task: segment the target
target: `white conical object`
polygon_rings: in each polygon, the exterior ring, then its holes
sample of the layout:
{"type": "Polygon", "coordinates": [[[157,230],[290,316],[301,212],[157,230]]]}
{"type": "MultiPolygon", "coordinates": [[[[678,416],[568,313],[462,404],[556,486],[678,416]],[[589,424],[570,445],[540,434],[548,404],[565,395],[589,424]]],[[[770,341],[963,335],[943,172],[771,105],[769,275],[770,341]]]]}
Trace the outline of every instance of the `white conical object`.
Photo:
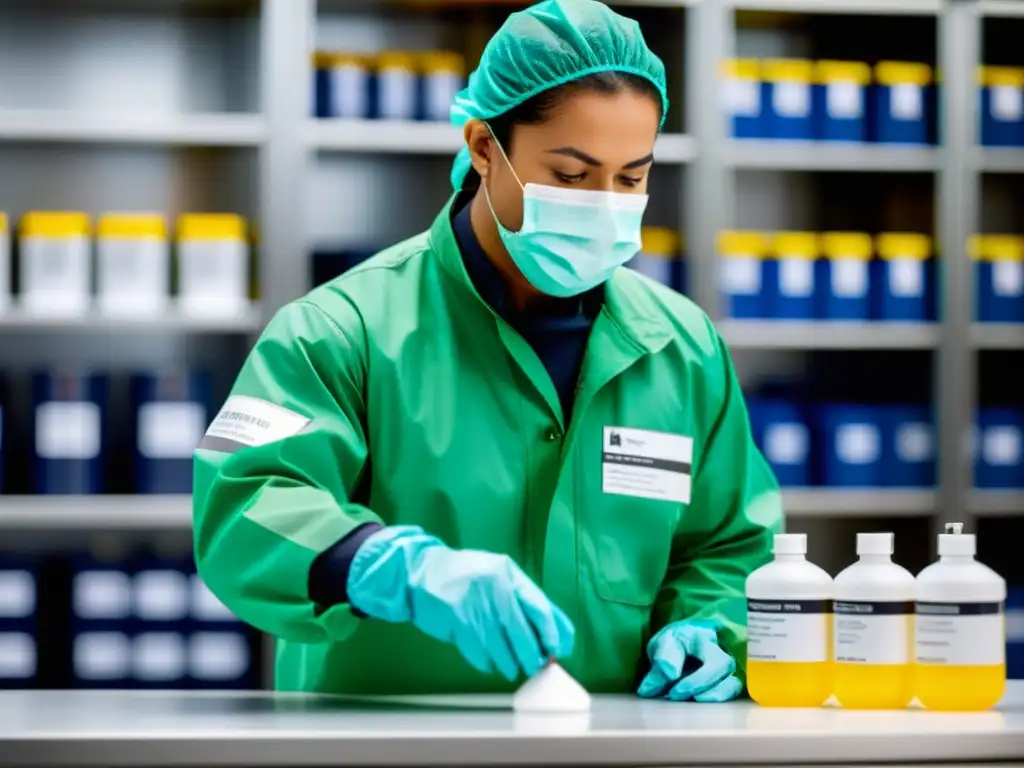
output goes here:
{"type": "Polygon", "coordinates": [[[558,664],[552,661],[547,664],[539,673],[522,685],[513,697],[513,710],[518,713],[577,713],[590,711],[591,698],[587,691],[558,664]]]}

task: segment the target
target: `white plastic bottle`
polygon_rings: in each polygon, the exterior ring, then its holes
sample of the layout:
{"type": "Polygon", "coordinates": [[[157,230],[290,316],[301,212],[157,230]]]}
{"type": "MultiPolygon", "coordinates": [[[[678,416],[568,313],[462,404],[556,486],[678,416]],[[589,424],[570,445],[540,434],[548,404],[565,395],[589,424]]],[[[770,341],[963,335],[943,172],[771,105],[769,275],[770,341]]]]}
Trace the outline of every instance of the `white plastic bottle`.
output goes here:
{"type": "Polygon", "coordinates": [[[1005,580],[996,573],[976,560],[976,536],[962,533],[962,523],[946,525],[946,533],[938,535],[939,560],[922,571],[917,578],[916,626],[915,633],[916,655],[917,697],[926,708],[941,710],[984,710],[995,706],[1004,695],[1006,682],[1004,605],[1007,593],[1005,580]]]}
{"type": "Polygon", "coordinates": [[[838,574],[835,580],[835,617],[834,640],[835,676],[834,695],[843,707],[865,709],[890,709],[907,707],[914,695],[913,638],[913,620],[916,591],[915,580],[910,572],[892,562],[894,535],[890,533],[862,533],[857,535],[858,561],[838,574]]]}
{"type": "Polygon", "coordinates": [[[833,670],[831,660],[833,582],[830,574],[806,560],[807,540],[806,534],[776,534],[773,547],[774,560],[751,573],[746,582],[748,621],[748,651],[747,684],[752,699],[763,706],[790,707],[820,707],[832,694],[833,670]]]}

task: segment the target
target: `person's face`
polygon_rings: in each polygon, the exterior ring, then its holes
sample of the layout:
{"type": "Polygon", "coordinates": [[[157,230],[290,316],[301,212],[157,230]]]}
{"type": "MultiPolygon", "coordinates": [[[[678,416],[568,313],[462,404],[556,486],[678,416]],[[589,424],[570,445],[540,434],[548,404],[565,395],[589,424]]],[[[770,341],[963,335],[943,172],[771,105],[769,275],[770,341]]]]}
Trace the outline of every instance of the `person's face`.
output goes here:
{"type": "Polygon", "coordinates": [[[482,123],[473,123],[467,130],[474,166],[487,186],[495,213],[504,226],[516,232],[521,226],[523,217],[523,194],[519,182],[585,190],[641,194],[646,193],[660,119],[658,104],[650,96],[624,91],[614,94],[579,92],[560,104],[542,125],[515,125],[509,161],[515,170],[513,174],[487,129],[482,123]]]}

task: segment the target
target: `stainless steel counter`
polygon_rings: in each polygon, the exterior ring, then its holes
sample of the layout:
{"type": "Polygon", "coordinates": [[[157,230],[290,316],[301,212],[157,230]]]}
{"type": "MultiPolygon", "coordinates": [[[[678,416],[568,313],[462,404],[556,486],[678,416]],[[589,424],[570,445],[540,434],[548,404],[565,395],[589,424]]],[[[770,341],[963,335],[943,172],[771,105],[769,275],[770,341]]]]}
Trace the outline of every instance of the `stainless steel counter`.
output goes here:
{"type": "Polygon", "coordinates": [[[596,697],[590,716],[549,716],[536,719],[513,715],[507,697],[334,698],[262,693],[0,692],[0,766],[333,766],[608,765],[624,766],[816,764],[833,766],[869,762],[889,764],[1024,761],[1024,682],[1014,682],[999,709],[988,713],[959,714],[916,711],[858,712],[833,709],[767,710],[745,702],[717,705],[642,701],[634,697],[596,697]]]}

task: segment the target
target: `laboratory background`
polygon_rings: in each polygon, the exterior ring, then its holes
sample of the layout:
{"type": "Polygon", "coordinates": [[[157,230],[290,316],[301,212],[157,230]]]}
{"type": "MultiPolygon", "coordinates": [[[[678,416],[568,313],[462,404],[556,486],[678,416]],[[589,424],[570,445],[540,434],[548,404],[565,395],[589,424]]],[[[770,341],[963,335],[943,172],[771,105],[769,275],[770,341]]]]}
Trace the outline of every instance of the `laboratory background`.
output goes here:
{"type": "MultiPolygon", "coordinates": [[[[191,455],[263,326],[278,308],[386,246],[427,228],[450,194],[449,168],[462,139],[447,110],[485,44],[507,15],[529,3],[492,0],[0,0],[0,688],[258,689],[269,685],[270,642],[232,616],[203,586],[191,561],[191,455]]],[[[916,573],[934,559],[935,535],[951,521],[978,535],[978,557],[1008,580],[1007,655],[1009,677],[1024,678],[1024,170],[1024,2],[915,0],[619,0],[609,4],[639,21],[649,43],[666,63],[672,108],[656,151],[642,251],[629,266],[694,298],[716,320],[743,381],[754,435],[783,485],[789,530],[809,534],[809,557],[834,575],[853,561],[857,532],[893,532],[896,562],[916,573]]]]}

